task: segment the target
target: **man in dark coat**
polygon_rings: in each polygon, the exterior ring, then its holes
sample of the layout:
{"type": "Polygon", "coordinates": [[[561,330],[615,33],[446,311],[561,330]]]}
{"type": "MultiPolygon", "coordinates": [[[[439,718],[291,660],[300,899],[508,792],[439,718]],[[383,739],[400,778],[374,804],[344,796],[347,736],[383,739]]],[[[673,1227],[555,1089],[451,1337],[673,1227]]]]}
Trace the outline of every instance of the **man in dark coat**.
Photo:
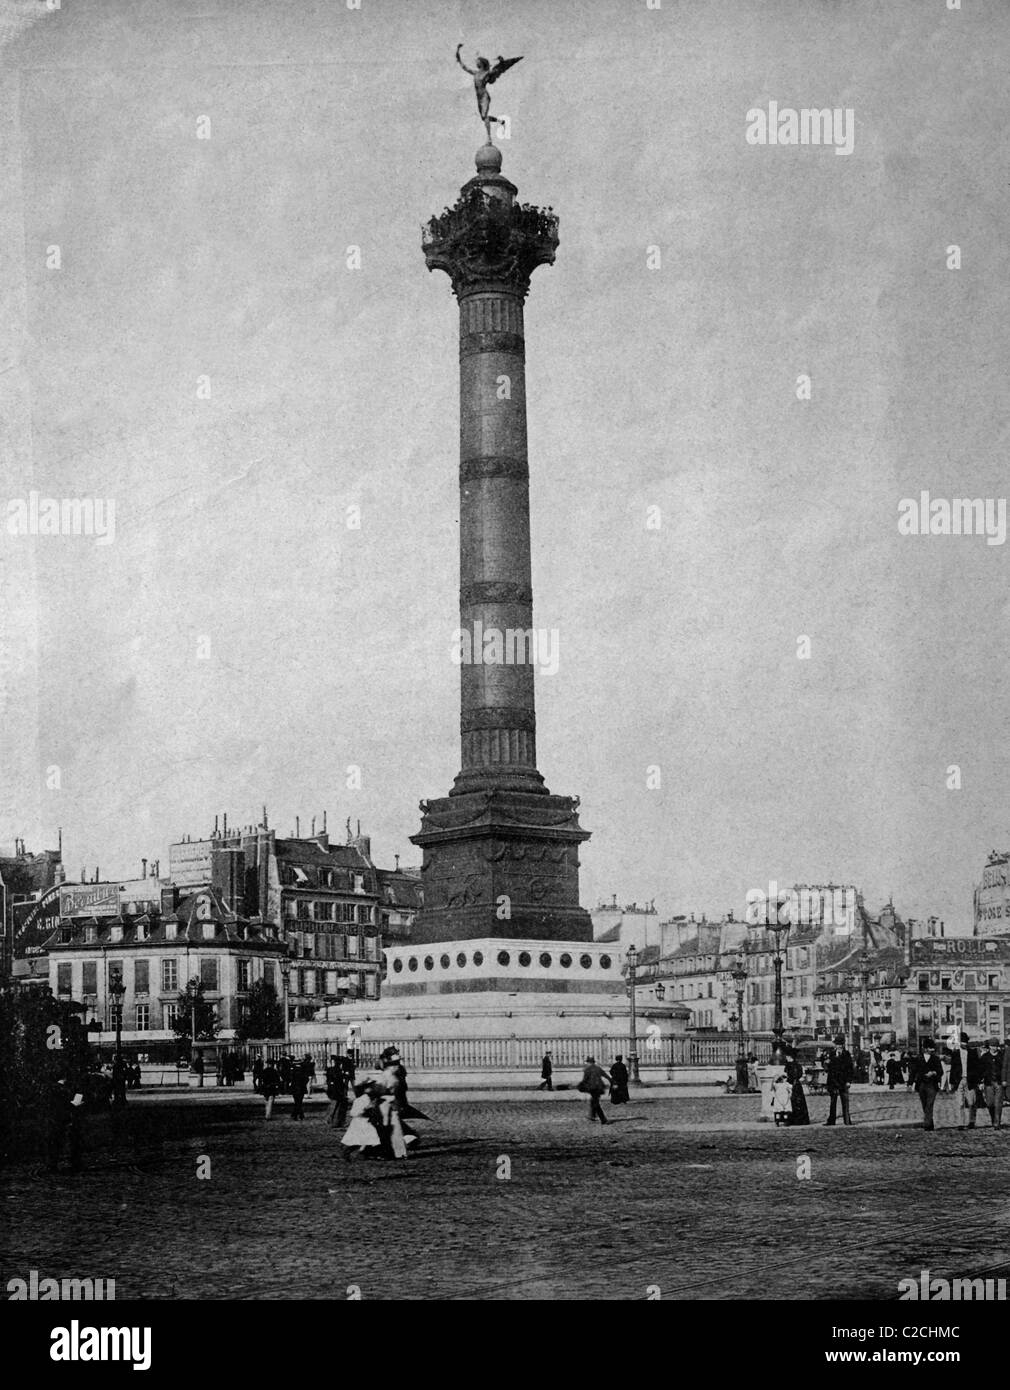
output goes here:
{"type": "Polygon", "coordinates": [[[604,1126],[608,1122],[601,1108],[600,1099],[604,1093],[611,1078],[596,1062],[594,1057],[588,1055],[583,1076],[579,1089],[590,1096],[589,1118],[591,1122],[598,1118],[604,1126]]]}
{"type": "Polygon", "coordinates": [[[67,1072],[63,1070],[49,1085],[47,1096],[47,1118],[46,1149],[47,1167],[50,1172],[56,1172],[65,1139],[68,1139],[70,1170],[77,1173],[81,1168],[81,1117],[83,1093],[78,1090],[76,1083],[67,1072]]]}
{"type": "Polygon", "coordinates": [[[1001,1128],[1001,1119],[1004,1097],[1003,1075],[1005,1064],[1005,1056],[996,1039],[989,1039],[980,1058],[981,1080],[984,1102],[990,1116],[992,1128],[997,1129],[1001,1128]]]}
{"type": "Polygon", "coordinates": [[[617,1054],[610,1070],[611,1083],[610,1096],[611,1103],[615,1105],[629,1102],[629,1073],[624,1063],[622,1054],[617,1054]]]}
{"type": "Polygon", "coordinates": [[[831,1126],[836,1124],[837,1105],[840,1098],[844,1125],[851,1125],[849,1098],[849,1091],[854,1075],[854,1065],[852,1057],[846,1048],[843,1039],[838,1038],[826,1063],[826,1086],[830,1099],[829,1114],[825,1124],[831,1126]]]}
{"type": "Polygon", "coordinates": [[[117,1053],[114,1059],[112,1067],[112,1109],[120,1109],[126,1106],[127,1102],[126,1092],[127,1082],[127,1065],[121,1054],[117,1053]]]}
{"type": "Polygon", "coordinates": [[[943,1067],[932,1040],[924,1039],[922,1045],[923,1053],[921,1062],[916,1070],[916,1088],[919,1094],[924,1117],[923,1124],[924,1131],[935,1129],[933,1112],[936,1098],[943,1080],[943,1067]]]}
{"type": "Polygon", "coordinates": [[[538,1089],[552,1091],[553,1087],[552,1081],[553,1069],[552,1058],[549,1050],[544,1055],[542,1062],[541,1073],[542,1080],[538,1089]]]}
{"type": "Polygon", "coordinates": [[[303,1103],[308,1086],[309,1076],[308,1066],[305,1059],[299,1059],[291,1068],[290,1091],[293,1101],[292,1120],[304,1120],[303,1103]]]}
{"type": "Polygon", "coordinates": [[[951,1066],[949,1080],[950,1091],[958,1093],[960,1130],[975,1128],[980,1085],[982,1078],[982,1067],[977,1049],[970,1046],[967,1034],[960,1033],[960,1047],[951,1049],[951,1066]]]}
{"type": "Polygon", "coordinates": [[[331,1055],[330,1063],[325,1072],[326,1094],[331,1103],[326,1115],[326,1124],[342,1127],[346,1119],[348,1104],[348,1077],[342,1059],[336,1055],[331,1055]]]}
{"type": "Polygon", "coordinates": [[[269,1120],[272,1115],[274,1101],[279,1091],[280,1085],[279,1071],[272,1061],[267,1061],[263,1069],[260,1082],[260,1091],[265,1101],[265,1119],[269,1120]]]}

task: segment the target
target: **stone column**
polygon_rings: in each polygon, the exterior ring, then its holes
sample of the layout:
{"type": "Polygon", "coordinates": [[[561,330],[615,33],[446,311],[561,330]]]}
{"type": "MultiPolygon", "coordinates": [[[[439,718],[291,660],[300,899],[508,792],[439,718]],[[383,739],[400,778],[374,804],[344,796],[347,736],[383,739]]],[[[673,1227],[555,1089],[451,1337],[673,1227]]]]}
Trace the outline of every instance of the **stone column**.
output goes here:
{"type": "Polygon", "coordinates": [[[477,176],[464,185],[457,206],[429,224],[423,244],[428,267],[447,271],[460,305],[460,628],[465,635],[461,671],[461,768],[451,794],[505,787],[534,792],[545,791],[536,763],[534,683],[523,306],[533,268],[553,261],[558,238],[554,214],[516,204],[516,188],[501,175],[501,152],[487,144],[477,153],[477,176]]]}
{"type": "Polygon", "coordinates": [[[554,213],[516,203],[516,187],[501,175],[501,151],[489,144],[477,152],[477,175],[465,184],[455,205],[426,224],[422,242],[427,266],[449,274],[460,315],[460,628],[465,637],[461,667],[461,769],[448,796],[423,802],[421,831],[411,841],[423,850],[422,876],[424,903],[411,931],[414,942],[430,942],[497,937],[577,941],[592,939],[592,921],[579,904],[578,849],[590,835],[578,823],[578,799],[550,794],[537,768],[523,309],[533,269],[553,262],[559,237],[554,213]]]}

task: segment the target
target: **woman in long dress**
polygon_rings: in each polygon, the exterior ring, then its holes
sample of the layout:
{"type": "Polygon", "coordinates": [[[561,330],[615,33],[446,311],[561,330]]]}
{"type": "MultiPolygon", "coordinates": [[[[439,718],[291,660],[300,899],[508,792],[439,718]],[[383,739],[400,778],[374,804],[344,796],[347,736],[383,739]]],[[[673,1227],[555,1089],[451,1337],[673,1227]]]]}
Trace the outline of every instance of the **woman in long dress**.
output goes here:
{"type": "Polygon", "coordinates": [[[792,1050],[786,1050],[785,1055],[785,1075],[791,1087],[791,1117],[790,1124],[795,1125],[809,1125],[810,1121],[805,1095],[802,1084],[803,1069],[796,1056],[792,1050]]]}

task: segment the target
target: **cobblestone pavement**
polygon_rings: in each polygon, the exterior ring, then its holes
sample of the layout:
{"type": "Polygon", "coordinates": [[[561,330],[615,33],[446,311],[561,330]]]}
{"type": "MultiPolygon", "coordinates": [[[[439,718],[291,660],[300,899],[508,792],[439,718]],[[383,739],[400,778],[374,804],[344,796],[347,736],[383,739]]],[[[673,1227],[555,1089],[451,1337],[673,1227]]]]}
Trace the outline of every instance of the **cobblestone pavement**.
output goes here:
{"type": "Polygon", "coordinates": [[[895,1298],[898,1280],[930,1267],[936,1276],[1007,1275],[1010,1262],[1010,1212],[983,1196],[999,1189],[1010,1158],[1010,1130],[959,1132],[953,1098],[940,1097],[937,1132],[923,1133],[915,1095],[877,1091],[855,1096],[853,1128],[825,1129],[826,1099],[810,1098],[811,1128],[780,1129],[757,1123],[758,1101],[751,1097],[638,1098],[615,1111],[607,1128],[588,1123],[585,1104],[493,1098],[466,1102],[415,1097],[431,1121],[418,1123],[424,1148],[407,1163],[342,1162],[338,1134],[322,1124],[323,1102],[308,1107],[305,1124],[291,1122],[284,1099],[268,1124],[255,1097],[132,1099],[118,1136],[108,1115],[88,1119],[84,1174],[48,1176],[39,1165],[20,1163],[4,1173],[3,1281],[37,1268],[41,1276],[115,1278],[117,1298],[346,1298],[351,1285],[371,1299],[642,1299],[657,1284],[664,1299],[895,1298]],[[201,1154],[210,1158],[211,1178],[196,1177],[201,1154]],[[803,1154],[811,1161],[809,1180],[796,1175],[803,1154]]]}

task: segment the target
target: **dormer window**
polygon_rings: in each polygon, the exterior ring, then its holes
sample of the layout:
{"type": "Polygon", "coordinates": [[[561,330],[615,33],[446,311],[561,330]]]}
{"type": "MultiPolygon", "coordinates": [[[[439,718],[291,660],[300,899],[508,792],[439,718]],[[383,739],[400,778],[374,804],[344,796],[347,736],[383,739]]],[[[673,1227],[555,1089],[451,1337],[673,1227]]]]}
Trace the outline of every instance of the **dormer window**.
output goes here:
{"type": "Polygon", "coordinates": [[[123,929],[122,924],[113,924],[110,929],[110,941],[117,944],[123,940],[123,929]]]}
{"type": "Polygon", "coordinates": [[[216,932],[216,925],[212,922],[204,922],[202,925],[202,938],[205,940],[213,940],[216,932]]]}
{"type": "Polygon", "coordinates": [[[174,921],[165,921],[165,940],[175,940],[177,936],[177,923],[174,921]]]}

